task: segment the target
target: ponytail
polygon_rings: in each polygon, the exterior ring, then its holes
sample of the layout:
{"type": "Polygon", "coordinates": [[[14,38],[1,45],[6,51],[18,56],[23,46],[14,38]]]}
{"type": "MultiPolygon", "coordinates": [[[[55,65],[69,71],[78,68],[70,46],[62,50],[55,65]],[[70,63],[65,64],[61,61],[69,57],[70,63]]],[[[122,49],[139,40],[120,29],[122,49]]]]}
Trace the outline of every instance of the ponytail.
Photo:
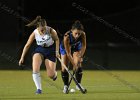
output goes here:
{"type": "Polygon", "coordinates": [[[38,22],[42,21],[41,20],[41,16],[37,16],[36,19],[35,19],[26,25],[26,26],[30,27],[34,26],[38,26],[38,22]]]}

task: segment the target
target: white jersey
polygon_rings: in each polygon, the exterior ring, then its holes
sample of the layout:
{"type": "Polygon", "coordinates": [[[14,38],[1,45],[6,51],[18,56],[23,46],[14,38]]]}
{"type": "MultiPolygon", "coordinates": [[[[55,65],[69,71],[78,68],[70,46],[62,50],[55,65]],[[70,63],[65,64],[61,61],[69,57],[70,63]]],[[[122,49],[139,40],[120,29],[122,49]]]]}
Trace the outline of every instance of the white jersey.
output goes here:
{"type": "Polygon", "coordinates": [[[44,35],[40,35],[38,29],[35,29],[34,32],[37,45],[44,46],[42,47],[47,47],[51,46],[54,42],[54,41],[51,36],[50,31],[51,27],[48,27],[47,25],[46,29],[46,33],[44,35]]]}

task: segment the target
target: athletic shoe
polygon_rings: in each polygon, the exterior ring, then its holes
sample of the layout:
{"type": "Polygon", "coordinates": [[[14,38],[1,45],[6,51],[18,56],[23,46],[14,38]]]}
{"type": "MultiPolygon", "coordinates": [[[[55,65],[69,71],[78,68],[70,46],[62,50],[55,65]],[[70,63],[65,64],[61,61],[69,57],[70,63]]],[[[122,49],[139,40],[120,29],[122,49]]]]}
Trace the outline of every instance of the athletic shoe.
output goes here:
{"type": "MultiPolygon", "coordinates": [[[[79,82],[79,84],[84,91],[85,89],[79,82]]],[[[80,89],[76,84],[76,89],[80,91],[80,89]]]]}
{"type": "Polygon", "coordinates": [[[67,85],[64,85],[63,93],[68,94],[69,90],[67,85]]]}
{"type": "Polygon", "coordinates": [[[53,79],[54,82],[57,78],[57,71],[56,74],[54,78],[53,79]]]}
{"type": "Polygon", "coordinates": [[[42,94],[42,90],[38,89],[37,90],[35,93],[38,94],[42,94]]]}

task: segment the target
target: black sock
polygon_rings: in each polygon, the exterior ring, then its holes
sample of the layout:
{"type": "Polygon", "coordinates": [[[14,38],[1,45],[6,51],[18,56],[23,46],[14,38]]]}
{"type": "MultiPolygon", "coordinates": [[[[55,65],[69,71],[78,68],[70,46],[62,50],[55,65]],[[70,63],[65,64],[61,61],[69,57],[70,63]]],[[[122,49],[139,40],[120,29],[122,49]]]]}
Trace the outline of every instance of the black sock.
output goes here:
{"type": "Polygon", "coordinates": [[[82,75],[82,68],[80,66],[76,71],[76,72],[75,76],[77,81],[79,82],[77,83],[81,83],[82,75]]]}
{"type": "Polygon", "coordinates": [[[67,71],[65,70],[64,72],[61,71],[62,80],[63,80],[65,86],[66,84],[68,86],[69,79],[69,75],[67,71]]]}

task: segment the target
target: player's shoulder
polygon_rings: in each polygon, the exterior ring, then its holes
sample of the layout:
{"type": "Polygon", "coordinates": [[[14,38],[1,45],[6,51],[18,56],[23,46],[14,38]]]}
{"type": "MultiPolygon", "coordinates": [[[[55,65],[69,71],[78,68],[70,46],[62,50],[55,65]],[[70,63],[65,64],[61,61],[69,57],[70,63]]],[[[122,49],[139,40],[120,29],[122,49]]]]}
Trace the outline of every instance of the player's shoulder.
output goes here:
{"type": "Polygon", "coordinates": [[[64,35],[64,37],[69,37],[69,33],[72,31],[67,31],[64,35]]]}
{"type": "Polygon", "coordinates": [[[83,31],[82,30],[82,35],[86,35],[87,34],[83,31]]]}
{"type": "Polygon", "coordinates": [[[56,30],[53,28],[49,26],[47,26],[47,29],[49,33],[56,33],[57,34],[56,30]]]}
{"type": "Polygon", "coordinates": [[[49,26],[46,26],[46,29],[49,31],[51,31],[53,28],[49,26]]]}
{"type": "Polygon", "coordinates": [[[83,31],[82,30],[81,37],[84,38],[86,37],[86,33],[83,31]]]}
{"type": "Polygon", "coordinates": [[[35,35],[38,31],[37,27],[36,29],[34,29],[33,33],[35,33],[35,35]]]}
{"type": "Polygon", "coordinates": [[[69,40],[69,35],[70,31],[67,31],[64,35],[64,40],[69,40]]]}

